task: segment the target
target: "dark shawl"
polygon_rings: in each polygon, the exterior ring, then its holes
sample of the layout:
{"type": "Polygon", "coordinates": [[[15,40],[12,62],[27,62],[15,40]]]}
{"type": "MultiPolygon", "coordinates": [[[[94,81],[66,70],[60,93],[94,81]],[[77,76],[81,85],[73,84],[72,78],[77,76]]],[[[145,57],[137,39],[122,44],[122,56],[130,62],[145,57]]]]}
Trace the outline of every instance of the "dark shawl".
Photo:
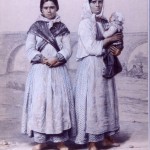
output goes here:
{"type": "Polygon", "coordinates": [[[36,21],[30,28],[28,32],[29,33],[33,34],[42,38],[43,39],[41,43],[39,44],[38,51],[40,51],[41,52],[45,46],[49,43],[50,44],[55,48],[57,52],[61,50],[60,49],[55,38],[58,36],[65,35],[65,34],[69,34],[70,32],[66,26],[62,22],[58,22],[54,23],[52,27],[49,30],[48,25],[47,23],[49,22],[43,21],[36,21]]]}

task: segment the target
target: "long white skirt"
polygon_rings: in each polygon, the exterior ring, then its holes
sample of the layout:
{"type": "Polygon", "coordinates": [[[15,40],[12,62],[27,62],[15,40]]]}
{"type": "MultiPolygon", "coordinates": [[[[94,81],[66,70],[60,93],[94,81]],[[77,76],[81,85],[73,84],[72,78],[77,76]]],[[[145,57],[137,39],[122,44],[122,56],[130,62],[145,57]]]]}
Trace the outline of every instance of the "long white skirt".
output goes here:
{"type": "Polygon", "coordinates": [[[53,68],[49,68],[48,66],[41,64],[36,64],[31,67],[31,68],[29,72],[26,84],[25,94],[24,101],[23,109],[22,124],[22,133],[27,134],[30,136],[34,136],[33,132],[40,133],[46,135],[58,135],[63,133],[67,130],[71,130],[72,137],[73,136],[75,136],[75,120],[74,107],[73,94],[70,79],[65,65],[53,68]]]}
{"type": "Polygon", "coordinates": [[[83,58],[80,62],[79,60],[75,85],[75,107],[77,123],[77,136],[75,142],[79,144],[83,144],[89,142],[95,142],[103,140],[105,134],[111,135],[115,134],[119,129],[118,103],[114,78],[110,79],[106,79],[102,77],[102,75],[103,61],[101,57],[91,56],[87,56],[89,57],[83,58]]]}

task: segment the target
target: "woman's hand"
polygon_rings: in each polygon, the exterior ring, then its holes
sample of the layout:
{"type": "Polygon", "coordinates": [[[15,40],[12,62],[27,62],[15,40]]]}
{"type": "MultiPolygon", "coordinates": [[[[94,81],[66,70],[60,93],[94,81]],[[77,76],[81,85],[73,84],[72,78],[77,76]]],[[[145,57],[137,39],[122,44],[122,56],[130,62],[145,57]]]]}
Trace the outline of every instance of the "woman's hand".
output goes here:
{"type": "Polygon", "coordinates": [[[112,36],[108,38],[110,38],[110,42],[112,43],[118,41],[122,41],[123,39],[123,34],[121,33],[117,33],[112,36]]]}
{"type": "Polygon", "coordinates": [[[53,67],[55,67],[59,66],[63,64],[62,62],[58,62],[54,64],[53,67]]]}
{"type": "Polygon", "coordinates": [[[103,44],[105,48],[106,47],[113,43],[117,41],[123,41],[123,34],[121,33],[117,33],[112,36],[103,40],[103,44]]]}
{"type": "Polygon", "coordinates": [[[57,58],[53,57],[49,59],[48,60],[46,64],[50,67],[52,67],[58,62],[57,58]]]}
{"type": "Polygon", "coordinates": [[[47,64],[48,60],[47,58],[43,58],[42,62],[43,64],[47,64]]]}
{"type": "Polygon", "coordinates": [[[112,54],[112,55],[117,56],[121,54],[121,50],[114,46],[110,46],[109,49],[112,54]]]}

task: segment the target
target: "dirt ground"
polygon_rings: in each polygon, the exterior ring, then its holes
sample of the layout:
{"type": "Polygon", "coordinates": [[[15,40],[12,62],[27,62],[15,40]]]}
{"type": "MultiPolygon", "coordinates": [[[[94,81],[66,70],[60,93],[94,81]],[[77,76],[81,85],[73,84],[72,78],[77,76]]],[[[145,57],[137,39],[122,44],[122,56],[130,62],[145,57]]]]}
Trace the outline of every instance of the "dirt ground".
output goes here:
{"type": "MultiPolygon", "coordinates": [[[[132,149],[137,150],[148,150],[148,108],[147,110],[148,104],[148,91],[147,84],[148,84],[146,79],[141,79],[126,77],[119,77],[115,80],[117,80],[117,86],[119,101],[120,123],[120,130],[119,134],[115,136],[116,141],[120,143],[120,147],[116,148],[107,148],[113,150],[128,150],[132,149]]],[[[0,150],[31,150],[34,144],[33,140],[24,135],[20,133],[21,116],[23,100],[23,91],[5,87],[3,83],[0,86],[0,124],[0,150]]],[[[71,149],[87,149],[87,146],[85,145],[80,146],[67,143],[71,149]]],[[[56,145],[50,143],[47,149],[56,149],[56,145]]],[[[101,150],[102,149],[99,144],[98,146],[101,150]]]]}

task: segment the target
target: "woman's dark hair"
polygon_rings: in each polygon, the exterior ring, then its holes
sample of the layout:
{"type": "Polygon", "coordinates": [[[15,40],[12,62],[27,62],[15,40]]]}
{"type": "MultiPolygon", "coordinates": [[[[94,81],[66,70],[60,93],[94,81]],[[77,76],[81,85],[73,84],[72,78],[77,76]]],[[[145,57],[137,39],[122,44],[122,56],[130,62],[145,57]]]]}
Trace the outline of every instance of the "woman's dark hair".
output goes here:
{"type": "Polygon", "coordinates": [[[92,0],[89,0],[89,2],[90,4],[92,0]]]}
{"type": "Polygon", "coordinates": [[[42,10],[44,3],[49,1],[53,2],[56,6],[57,8],[57,12],[59,9],[59,5],[57,0],[41,0],[40,5],[40,10],[42,13],[42,10]]]}

